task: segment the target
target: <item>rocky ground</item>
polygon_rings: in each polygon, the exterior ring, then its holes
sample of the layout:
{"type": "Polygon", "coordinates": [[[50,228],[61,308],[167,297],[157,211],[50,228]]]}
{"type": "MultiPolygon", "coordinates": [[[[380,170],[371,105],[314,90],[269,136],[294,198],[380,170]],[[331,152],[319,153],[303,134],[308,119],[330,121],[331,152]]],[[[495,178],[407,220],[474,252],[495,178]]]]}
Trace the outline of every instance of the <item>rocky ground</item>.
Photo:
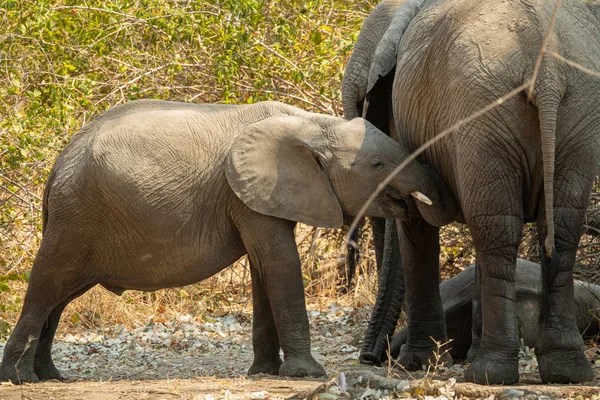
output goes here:
{"type": "MultiPolygon", "coordinates": [[[[111,399],[258,399],[303,398],[330,400],[345,398],[362,399],[405,398],[494,398],[503,399],[526,398],[589,398],[600,399],[600,366],[595,366],[597,380],[585,386],[541,385],[537,371],[537,363],[530,349],[523,348],[521,352],[521,383],[512,387],[491,387],[467,384],[462,379],[464,365],[456,365],[450,368],[438,367],[411,375],[396,368],[377,368],[358,365],[360,340],[365,329],[369,314],[368,307],[339,307],[334,303],[324,310],[310,310],[314,356],[328,369],[329,377],[322,379],[280,379],[272,376],[246,377],[247,370],[252,360],[251,337],[251,320],[249,314],[237,313],[211,318],[199,319],[186,315],[160,323],[150,321],[147,325],[133,330],[118,325],[100,332],[69,333],[58,335],[54,348],[54,360],[66,378],[64,382],[53,381],[19,387],[11,384],[0,384],[0,399],[84,399],[88,400],[111,399]]],[[[588,355],[594,365],[600,354],[595,347],[589,347],[588,355]]]]}

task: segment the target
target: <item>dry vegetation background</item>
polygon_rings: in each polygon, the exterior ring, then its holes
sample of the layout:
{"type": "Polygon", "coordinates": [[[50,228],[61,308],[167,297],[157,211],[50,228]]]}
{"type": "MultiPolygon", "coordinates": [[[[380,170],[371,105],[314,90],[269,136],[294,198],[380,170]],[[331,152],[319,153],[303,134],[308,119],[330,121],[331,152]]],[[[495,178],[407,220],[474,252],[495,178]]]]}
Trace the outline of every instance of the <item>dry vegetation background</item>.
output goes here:
{"type": "MultiPolygon", "coordinates": [[[[363,21],[377,1],[221,0],[206,2],[180,0],[88,1],[85,6],[69,1],[0,1],[0,337],[8,335],[20,311],[28,277],[41,237],[41,198],[45,180],[58,153],[85,122],[114,105],[138,98],[156,98],[194,102],[249,103],[264,100],[277,100],[318,112],[341,115],[341,78],[363,21]]],[[[250,275],[244,258],[214,277],[192,286],[147,293],[129,291],[119,297],[97,287],[71,304],[64,313],[60,330],[101,328],[115,324],[142,325],[150,319],[167,320],[185,312],[203,319],[207,314],[248,310],[250,295],[250,275]]],[[[333,300],[352,305],[373,303],[376,280],[370,228],[366,225],[361,232],[361,260],[352,292],[340,294],[344,266],[343,231],[299,226],[297,232],[308,301],[319,308],[333,300]]],[[[443,277],[449,277],[474,261],[474,253],[468,229],[454,223],[442,230],[442,253],[443,277]]],[[[600,244],[595,237],[600,233],[600,193],[593,197],[588,224],[576,265],[579,277],[600,282],[600,244]]],[[[521,252],[523,257],[538,261],[536,229],[527,225],[521,252]]]]}

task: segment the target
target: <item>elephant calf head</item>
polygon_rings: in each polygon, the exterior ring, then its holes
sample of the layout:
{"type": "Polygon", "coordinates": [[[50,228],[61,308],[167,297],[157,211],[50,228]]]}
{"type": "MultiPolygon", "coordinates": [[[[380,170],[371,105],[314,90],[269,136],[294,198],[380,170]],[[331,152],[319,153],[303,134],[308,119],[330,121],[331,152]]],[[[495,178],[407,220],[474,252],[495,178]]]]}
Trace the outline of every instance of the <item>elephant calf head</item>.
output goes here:
{"type": "MultiPolygon", "coordinates": [[[[339,118],[319,116],[307,113],[308,117],[304,116],[280,115],[268,118],[251,125],[236,138],[226,162],[226,174],[229,184],[240,199],[254,211],[315,226],[338,227],[343,224],[343,215],[356,215],[385,178],[407,158],[408,154],[401,145],[360,117],[347,122],[339,118]]],[[[435,181],[430,172],[416,161],[410,161],[379,193],[366,209],[365,215],[375,217],[408,218],[408,202],[414,196],[423,215],[433,216],[427,221],[437,225],[451,221],[456,213],[456,209],[440,199],[439,182],[435,181]]]]}

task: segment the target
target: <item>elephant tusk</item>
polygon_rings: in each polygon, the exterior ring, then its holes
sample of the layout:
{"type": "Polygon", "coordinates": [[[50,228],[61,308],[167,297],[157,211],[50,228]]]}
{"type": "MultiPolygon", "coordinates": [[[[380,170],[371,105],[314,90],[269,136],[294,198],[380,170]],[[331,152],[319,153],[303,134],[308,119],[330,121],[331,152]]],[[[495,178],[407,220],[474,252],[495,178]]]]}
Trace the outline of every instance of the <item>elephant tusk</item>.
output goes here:
{"type": "Polygon", "coordinates": [[[433,204],[431,200],[426,196],[422,193],[418,191],[413,191],[409,193],[416,199],[426,204],[431,206],[433,204]]]}

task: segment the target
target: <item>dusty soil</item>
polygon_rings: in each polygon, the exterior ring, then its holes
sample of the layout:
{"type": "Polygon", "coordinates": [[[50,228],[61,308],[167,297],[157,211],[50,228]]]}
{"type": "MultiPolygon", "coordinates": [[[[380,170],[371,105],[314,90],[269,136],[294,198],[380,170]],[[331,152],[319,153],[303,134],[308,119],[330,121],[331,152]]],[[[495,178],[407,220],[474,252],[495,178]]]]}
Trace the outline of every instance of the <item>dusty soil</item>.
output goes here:
{"type": "MultiPolygon", "coordinates": [[[[245,399],[314,398],[325,400],[341,398],[375,399],[404,397],[437,398],[563,398],[568,397],[597,398],[600,394],[600,366],[595,366],[596,380],[585,386],[541,385],[537,371],[537,364],[529,349],[522,349],[521,370],[521,383],[512,387],[490,387],[463,383],[463,365],[409,374],[394,368],[378,368],[362,366],[357,362],[361,336],[365,329],[369,314],[369,307],[353,308],[331,304],[326,310],[310,310],[314,356],[325,365],[329,375],[322,379],[282,379],[270,376],[247,377],[246,372],[252,361],[251,338],[251,322],[248,314],[239,313],[200,320],[184,315],[175,320],[158,323],[151,321],[146,326],[131,330],[117,326],[102,331],[57,335],[54,351],[54,360],[66,379],[62,382],[53,381],[32,385],[17,386],[5,383],[0,386],[0,399],[81,399],[90,400],[113,399],[245,399]]],[[[591,361],[595,363],[599,353],[594,347],[587,351],[591,361]]]]}

